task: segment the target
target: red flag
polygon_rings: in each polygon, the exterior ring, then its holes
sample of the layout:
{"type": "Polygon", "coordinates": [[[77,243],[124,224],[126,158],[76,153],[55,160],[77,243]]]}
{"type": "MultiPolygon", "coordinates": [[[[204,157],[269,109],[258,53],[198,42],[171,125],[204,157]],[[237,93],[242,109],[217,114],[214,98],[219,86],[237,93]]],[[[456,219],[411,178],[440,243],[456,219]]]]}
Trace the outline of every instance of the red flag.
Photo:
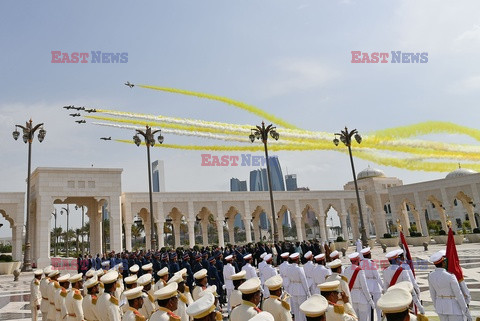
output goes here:
{"type": "Polygon", "coordinates": [[[408,265],[409,265],[414,276],[415,276],[415,274],[413,262],[406,240],[402,231],[400,231],[400,238],[404,249],[405,255],[404,255],[407,260],[408,265]]]}
{"type": "Polygon", "coordinates": [[[446,248],[447,268],[447,270],[451,273],[455,274],[456,277],[458,281],[459,282],[463,281],[463,273],[460,264],[456,248],[453,232],[451,228],[449,228],[449,229],[446,248]]]}

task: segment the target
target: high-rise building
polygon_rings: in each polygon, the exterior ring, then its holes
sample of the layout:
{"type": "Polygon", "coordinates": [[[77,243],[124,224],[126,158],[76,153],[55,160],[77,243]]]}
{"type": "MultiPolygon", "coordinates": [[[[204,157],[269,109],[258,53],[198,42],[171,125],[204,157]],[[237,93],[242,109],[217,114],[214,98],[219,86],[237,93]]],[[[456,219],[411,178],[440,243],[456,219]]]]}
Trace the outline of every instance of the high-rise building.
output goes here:
{"type": "Polygon", "coordinates": [[[235,178],[231,178],[230,183],[230,191],[247,191],[247,182],[245,181],[240,181],[239,179],[235,178]]]}
{"type": "Polygon", "coordinates": [[[152,163],[152,178],[153,192],[165,192],[165,185],[164,166],[164,162],[161,160],[157,160],[152,163]]]}
{"type": "Polygon", "coordinates": [[[285,178],[286,190],[289,191],[296,191],[297,189],[297,178],[296,174],[288,174],[284,176],[286,177],[285,178]]]}

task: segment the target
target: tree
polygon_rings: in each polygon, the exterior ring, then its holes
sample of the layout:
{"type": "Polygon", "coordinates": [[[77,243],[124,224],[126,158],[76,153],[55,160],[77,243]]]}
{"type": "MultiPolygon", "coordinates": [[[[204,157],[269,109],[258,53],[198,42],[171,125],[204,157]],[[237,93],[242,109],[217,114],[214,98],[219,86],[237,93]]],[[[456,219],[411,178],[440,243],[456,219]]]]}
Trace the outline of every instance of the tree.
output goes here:
{"type": "MultiPolygon", "coordinates": [[[[82,229],[76,229],[75,231],[76,247],[76,251],[78,255],[79,251],[79,242],[80,244],[79,240],[81,236],[82,232],[82,229]]],[[[83,244],[82,247],[83,249],[83,244]]]]}

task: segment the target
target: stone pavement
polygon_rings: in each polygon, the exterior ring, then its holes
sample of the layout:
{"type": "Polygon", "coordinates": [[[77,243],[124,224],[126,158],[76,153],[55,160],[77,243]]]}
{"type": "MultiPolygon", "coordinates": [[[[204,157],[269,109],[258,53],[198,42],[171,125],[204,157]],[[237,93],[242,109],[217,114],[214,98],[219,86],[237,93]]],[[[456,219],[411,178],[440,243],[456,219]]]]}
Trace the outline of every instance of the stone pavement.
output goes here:
{"type": "MultiPolygon", "coordinates": [[[[0,276],[0,321],[5,320],[30,320],[31,316],[29,298],[30,298],[29,285],[33,277],[33,272],[28,273],[22,273],[18,282],[13,282],[13,275],[4,275],[0,276]]],[[[474,318],[480,315],[480,244],[474,244],[465,243],[456,247],[458,252],[464,274],[464,278],[469,289],[472,297],[470,308],[471,313],[474,318]]],[[[415,264],[417,281],[421,289],[421,293],[420,297],[426,310],[426,313],[430,320],[438,320],[438,316],[435,314],[429,292],[428,285],[428,273],[434,269],[433,265],[427,263],[429,256],[440,249],[445,249],[445,245],[435,245],[429,244],[429,251],[424,251],[423,247],[410,247],[415,264]]],[[[372,259],[384,260],[384,254],[381,248],[377,246],[372,249],[372,259]]],[[[341,259],[346,263],[349,261],[345,258],[341,259]]],[[[347,253],[354,249],[352,245],[347,253]]],[[[75,271],[69,271],[68,272],[75,273],[75,271]]],[[[387,251],[394,249],[390,248],[387,251]]]]}

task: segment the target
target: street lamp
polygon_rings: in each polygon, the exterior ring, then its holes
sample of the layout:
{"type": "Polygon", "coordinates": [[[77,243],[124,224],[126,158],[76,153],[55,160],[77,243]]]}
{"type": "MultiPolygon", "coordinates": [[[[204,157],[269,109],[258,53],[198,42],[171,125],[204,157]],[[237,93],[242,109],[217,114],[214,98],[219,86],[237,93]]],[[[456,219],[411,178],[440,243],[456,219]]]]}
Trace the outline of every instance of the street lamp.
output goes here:
{"type": "MultiPolygon", "coordinates": [[[[82,222],[81,235],[82,245],[81,247],[82,255],[84,255],[84,230],[83,232],[84,226],[84,206],[81,206],[82,214],[82,222]]],[[[75,209],[78,210],[80,207],[77,205],[75,205],[75,209]]]]}
{"type": "Polygon", "coordinates": [[[30,253],[31,246],[29,240],[29,227],[30,205],[30,183],[31,161],[31,147],[36,130],[40,128],[38,135],[39,142],[43,141],[46,135],[46,131],[43,127],[43,123],[40,123],[34,126],[31,119],[27,121],[25,127],[20,125],[15,125],[15,130],[12,134],[14,139],[17,140],[20,134],[17,127],[20,127],[23,131],[23,136],[22,136],[24,143],[28,143],[28,162],[27,185],[26,215],[26,225],[25,242],[24,263],[21,271],[32,271],[32,264],[31,260],[30,253]]]}
{"type": "Polygon", "coordinates": [[[259,140],[261,139],[264,145],[265,154],[267,167],[267,174],[269,186],[270,199],[271,205],[272,216],[274,237],[274,243],[278,243],[278,233],[276,215],[274,208],[273,194],[269,163],[267,142],[269,133],[273,139],[277,140],[279,139],[279,135],[275,127],[271,124],[266,127],[262,120],[262,125],[255,128],[251,129],[251,133],[249,136],[250,141],[253,143],[255,139],[259,140]]]}
{"type": "Polygon", "coordinates": [[[148,176],[149,178],[149,194],[150,210],[151,232],[150,230],[151,236],[151,249],[156,251],[156,242],[154,228],[153,202],[152,191],[152,178],[150,156],[150,147],[153,147],[155,144],[155,139],[154,135],[158,132],[160,133],[158,137],[158,141],[161,145],[165,139],[161,134],[161,130],[153,130],[147,124],[145,132],[136,128],[136,133],[133,137],[133,140],[136,145],[140,147],[141,141],[139,134],[144,137],[146,147],[147,147],[148,176]]]}
{"type": "Polygon", "coordinates": [[[66,214],[67,220],[67,227],[65,236],[66,242],[66,256],[68,259],[69,255],[69,240],[68,242],[69,236],[69,205],[68,203],[66,208],[62,207],[61,214],[62,216],[64,213],[64,209],[66,214]]]}
{"type": "Polygon", "coordinates": [[[362,243],[366,246],[368,245],[368,241],[365,228],[360,200],[356,176],[352,154],[351,148],[352,136],[359,145],[362,140],[362,138],[356,129],[350,131],[346,128],[339,133],[335,133],[335,137],[332,142],[338,147],[340,141],[348,147],[349,154],[353,176],[356,195],[359,212],[361,229],[361,237],[362,243]],[[339,139],[336,137],[339,136],[339,139]]]}
{"type": "Polygon", "coordinates": [[[171,218],[167,218],[166,221],[169,225],[171,225],[172,239],[173,245],[174,250],[175,248],[175,240],[174,229],[173,220],[171,218]]]}
{"type": "Polygon", "coordinates": [[[57,222],[57,211],[55,208],[55,211],[51,213],[54,217],[55,224],[53,225],[55,226],[54,229],[55,238],[54,249],[54,255],[56,258],[57,254],[57,245],[58,239],[57,222]]]}

